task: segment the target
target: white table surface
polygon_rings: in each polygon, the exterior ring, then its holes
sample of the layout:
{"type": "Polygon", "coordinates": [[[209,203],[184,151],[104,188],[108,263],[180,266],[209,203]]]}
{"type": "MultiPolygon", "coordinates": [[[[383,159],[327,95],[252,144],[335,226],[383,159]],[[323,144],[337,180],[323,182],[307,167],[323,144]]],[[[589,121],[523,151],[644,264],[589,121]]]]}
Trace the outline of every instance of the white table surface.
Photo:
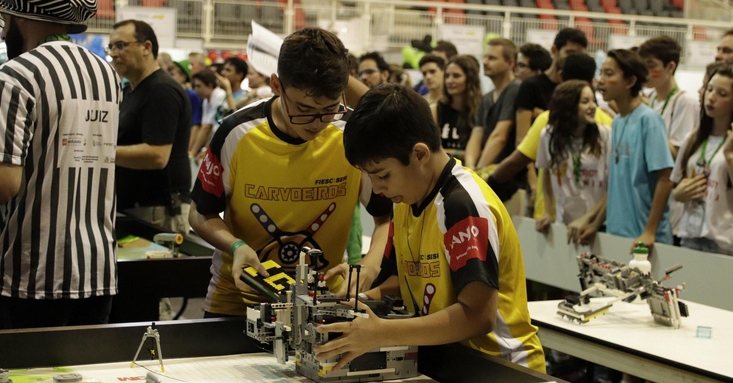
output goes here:
{"type": "MultiPolygon", "coordinates": [[[[529,302],[528,306],[531,317],[540,327],[540,333],[544,324],[617,346],[623,347],[685,365],[708,371],[727,377],[733,378],[733,312],[723,310],[686,301],[691,316],[682,319],[682,326],[677,330],[655,322],[646,303],[642,304],[619,302],[613,305],[607,313],[596,317],[584,324],[564,319],[556,312],[559,300],[547,301],[529,302]],[[712,339],[696,338],[697,326],[712,327],[712,339]]],[[[611,298],[593,298],[587,307],[598,308],[611,298]]]]}
{"type": "MultiPolygon", "coordinates": [[[[94,379],[100,382],[109,383],[140,381],[144,382],[149,371],[153,371],[165,383],[182,381],[186,382],[247,383],[269,383],[314,382],[296,373],[293,361],[283,365],[278,364],[274,356],[267,353],[252,353],[248,354],[214,357],[175,359],[164,359],[165,372],[161,372],[158,360],[141,360],[134,368],[130,368],[130,362],[88,365],[59,368],[35,369],[10,372],[10,378],[15,382],[53,382],[53,376],[62,373],[81,373],[85,380],[94,379]]],[[[415,378],[390,381],[395,382],[426,383],[435,381],[422,375],[415,378]]]]}

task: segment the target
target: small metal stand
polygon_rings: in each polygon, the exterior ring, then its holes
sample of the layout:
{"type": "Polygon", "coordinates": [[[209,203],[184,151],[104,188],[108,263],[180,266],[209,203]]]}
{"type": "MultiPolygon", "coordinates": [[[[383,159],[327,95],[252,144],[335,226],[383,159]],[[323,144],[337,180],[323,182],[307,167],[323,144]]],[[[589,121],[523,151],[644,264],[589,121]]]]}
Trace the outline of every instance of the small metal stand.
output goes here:
{"type": "MultiPolygon", "coordinates": [[[[148,326],[146,333],[143,336],[141,342],[133,360],[131,364],[131,368],[133,368],[141,350],[145,342],[149,338],[154,338],[157,349],[157,354],[160,364],[162,372],[165,372],[162,357],[160,341],[160,336],[158,331],[155,327],[155,323],[153,321],[152,326],[148,326]]],[[[155,351],[150,349],[151,359],[154,359],[155,355],[155,351]]]]}
{"type": "Polygon", "coordinates": [[[12,380],[9,379],[9,371],[5,369],[0,368],[0,383],[12,383],[12,380]]]}

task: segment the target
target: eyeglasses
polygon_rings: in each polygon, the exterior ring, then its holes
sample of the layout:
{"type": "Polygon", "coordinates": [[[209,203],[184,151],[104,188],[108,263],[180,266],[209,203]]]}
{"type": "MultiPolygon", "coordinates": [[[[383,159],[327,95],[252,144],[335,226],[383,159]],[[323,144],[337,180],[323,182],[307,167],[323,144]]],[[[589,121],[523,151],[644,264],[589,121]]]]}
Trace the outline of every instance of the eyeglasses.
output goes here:
{"type": "Polygon", "coordinates": [[[123,41],[117,41],[117,42],[109,44],[105,49],[105,54],[110,55],[114,50],[119,51],[121,51],[125,49],[131,44],[138,43],[142,43],[138,41],[127,42],[123,41]]]}
{"type": "Polygon", "coordinates": [[[519,68],[524,68],[528,67],[528,65],[524,63],[520,62],[517,62],[516,65],[519,68]]]}
{"type": "Polygon", "coordinates": [[[324,123],[328,123],[341,120],[346,112],[346,98],[344,92],[342,95],[343,103],[339,104],[337,112],[314,114],[297,115],[293,116],[290,111],[288,105],[290,101],[287,96],[284,88],[283,87],[282,95],[287,113],[291,123],[295,125],[306,125],[311,123],[318,119],[324,123]]]}
{"type": "Polygon", "coordinates": [[[366,69],[358,73],[358,78],[360,78],[364,76],[369,76],[379,71],[376,69],[366,69]]]}

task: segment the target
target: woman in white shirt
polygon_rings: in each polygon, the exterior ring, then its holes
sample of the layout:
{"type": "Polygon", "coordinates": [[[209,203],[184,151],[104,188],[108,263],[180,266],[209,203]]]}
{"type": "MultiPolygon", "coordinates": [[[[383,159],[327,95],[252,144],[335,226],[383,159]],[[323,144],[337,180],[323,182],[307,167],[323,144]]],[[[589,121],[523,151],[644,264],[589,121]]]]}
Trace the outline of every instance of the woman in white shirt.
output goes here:
{"type": "Polygon", "coordinates": [[[733,191],[731,183],[733,176],[733,134],[730,129],[733,118],[733,65],[723,65],[711,76],[704,93],[704,111],[701,115],[699,128],[689,133],[681,146],[671,178],[677,184],[672,194],[674,199],[685,204],[678,233],[683,247],[704,251],[733,255],[733,191]]]}
{"type": "Polygon", "coordinates": [[[542,130],[536,162],[536,168],[544,173],[544,179],[552,182],[544,182],[545,204],[545,215],[536,222],[537,231],[546,232],[556,215],[556,223],[569,224],[585,216],[602,199],[606,198],[609,169],[609,155],[611,148],[611,127],[596,124],[595,119],[596,104],[593,90],[586,81],[572,80],[560,84],[554,92],[549,107],[550,113],[549,124],[542,130]]]}

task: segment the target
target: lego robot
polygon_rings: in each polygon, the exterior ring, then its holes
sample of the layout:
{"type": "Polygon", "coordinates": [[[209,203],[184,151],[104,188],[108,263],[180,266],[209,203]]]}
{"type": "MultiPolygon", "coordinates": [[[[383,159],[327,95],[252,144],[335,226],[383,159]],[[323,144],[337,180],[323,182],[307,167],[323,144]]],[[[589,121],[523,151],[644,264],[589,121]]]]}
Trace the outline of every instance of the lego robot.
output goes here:
{"type": "Polygon", "coordinates": [[[622,300],[630,302],[637,298],[645,299],[656,322],[678,329],[681,325],[681,318],[689,315],[687,305],[678,300],[680,291],[684,291],[685,287],[684,283],[680,286],[671,288],[663,286],[661,282],[670,279],[670,274],[682,268],[679,264],[665,271],[665,277],[658,281],[654,280],[650,274],[646,274],[637,269],[633,269],[625,264],[591,255],[586,252],[577,257],[578,264],[580,271],[579,275],[582,291],[579,296],[568,296],[565,301],[559,303],[557,312],[560,316],[575,320],[582,324],[597,316],[608,312],[614,303],[622,300]],[[590,302],[590,295],[595,292],[617,297],[600,308],[581,311],[579,307],[590,302]]]}
{"type": "MultiPolygon", "coordinates": [[[[291,354],[295,356],[296,372],[318,382],[361,382],[408,378],[417,376],[417,346],[392,346],[373,350],[355,359],[338,371],[330,371],[340,359],[340,355],[318,361],[313,346],[324,344],[333,339],[338,338],[340,334],[322,334],[315,332],[318,326],[329,323],[349,321],[368,314],[341,302],[350,298],[340,298],[329,291],[322,274],[310,269],[304,260],[309,256],[312,267],[317,267],[322,251],[302,248],[296,268],[295,279],[280,270],[280,266],[271,260],[263,263],[271,277],[260,277],[253,268],[246,268],[240,279],[269,298],[271,302],[247,308],[247,335],[261,343],[271,345],[278,363],[285,364],[291,354]]],[[[414,316],[400,307],[402,302],[388,297],[383,301],[361,300],[357,297],[358,301],[367,305],[377,315],[383,318],[403,318],[414,316]]],[[[356,270],[357,292],[361,265],[350,265],[349,282],[356,270]]]]}

